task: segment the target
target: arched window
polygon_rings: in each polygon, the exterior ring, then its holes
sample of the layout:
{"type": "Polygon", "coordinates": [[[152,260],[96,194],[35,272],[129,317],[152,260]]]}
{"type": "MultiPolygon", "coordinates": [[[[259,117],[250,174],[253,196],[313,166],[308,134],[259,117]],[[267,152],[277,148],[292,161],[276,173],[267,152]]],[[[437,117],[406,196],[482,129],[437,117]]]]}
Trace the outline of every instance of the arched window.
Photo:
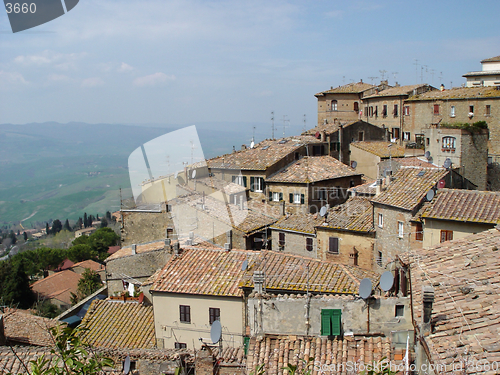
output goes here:
{"type": "Polygon", "coordinates": [[[456,138],[454,137],[447,136],[442,138],[442,149],[445,150],[455,150],[456,146],[456,138]]]}
{"type": "Polygon", "coordinates": [[[337,100],[332,100],[331,103],[331,110],[333,111],[337,111],[337,100]]]}

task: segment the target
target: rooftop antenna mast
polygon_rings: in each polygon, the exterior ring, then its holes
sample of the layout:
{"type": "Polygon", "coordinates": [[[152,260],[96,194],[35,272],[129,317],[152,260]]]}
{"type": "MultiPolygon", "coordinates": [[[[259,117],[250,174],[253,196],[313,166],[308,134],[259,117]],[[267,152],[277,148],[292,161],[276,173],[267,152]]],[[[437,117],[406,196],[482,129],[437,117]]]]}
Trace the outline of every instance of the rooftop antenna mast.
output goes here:
{"type": "Polygon", "coordinates": [[[274,132],[275,128],[274,123],[275,118],[274,117],[274,113],[272,110],[271,114],[272,128],[272,139],[275,139],[274,132]]]}
{"type": "Polygon", "coordinates": [[[191,145],[191,164],[193,164],[194,156],[194,150],[195,146],[193,141],[192,140],[190,141],[191,145]]]}
{"type": "Polygon", "coordinates": [[[303,124],[304,122],[303,128],[303,132],[307,131],[306,130],[306,114],[304,114],[303,117],[303,124]]]}
{"type": "Polygon", "coordinates": [[[373,81],[379,77],[367,77],[371,80],[371,84],[373,85],[373,81]]]}
{"type": "Polygon", "coordinates": [[[413,60],[416,61],[412,64],[416,66],[416,83],[418,83],[418,59],[413,60]]]}
{"type": "Polygon", "coordinates": [[[255,142],[255,132],[256,128],[257,127],[253,126],[253,131],[252,142],[255,142]]]}
{"type": "Polygon", "coordinates": [[[287,117],[287,115],[283,115],[283,137],[285,137],[285,128],[289,126],[289,124],[290,120],[287,117]]]}
{"type": "Polygon", "coordinates": [[[435,70],[433,69],[431,69],[431,83],[434,83],[434,78],[435,70]]]}
{"type": "Polygon", "coordinates": [[[379,70],[379,71],[381,75],[381,80],[383,81],[385,77],[385,73],[387,73],[387,71],[385,70],[379,70]]]}
{"type": "Polygon", "coordinates": [[[393,76],[395,82],[397,82],[396,79],[397,81],[397,76],[398,72],[392,72],[393,76]]]}
{"type": "Polygon", "coordinates": [[[439,78],[440,80],[440,84],[442,82],[443,76],[443,72],[440,72],[439,78]]]}

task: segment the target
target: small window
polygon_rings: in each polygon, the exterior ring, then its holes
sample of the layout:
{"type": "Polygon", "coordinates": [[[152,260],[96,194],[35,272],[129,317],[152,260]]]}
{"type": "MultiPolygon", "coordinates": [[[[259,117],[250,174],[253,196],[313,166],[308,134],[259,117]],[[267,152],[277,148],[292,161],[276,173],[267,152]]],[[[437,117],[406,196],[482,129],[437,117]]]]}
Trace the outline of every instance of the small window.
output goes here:
{"type": "Polygon", "coordinates": [[[337,336],[341,335],[341,309],[321,309],[321,336],[337,336]]]}
{"type": "Polygon", "coordinates": [[[418,241],[423,241],[423,227],[422,223],[417,223],[415,227],[415,240],[418,241]]]}
{"type": "Polygon", "coordinates": [[[490,116],[491,114],[491,105],[486,105],[485,112],[485,116],[490,116]]]}
{"type": "Polygon", "coordinates": [[[406,141],[410,141],[411,135],[411,133],[409,132],[403,132],[403,140],[406,141]]]}
{"type": "Polygon", "coordinates": [[[358,102],[354,102],[353,106],[354,106],[353,108],[355,112],[359,112],[359,104],[358,102]]]}
{"type": "Polygon", "coordinates": [[[453,231],[449,230],[441,230],[440,235],[440,242],[442,243],[446,241],[450,241],[453,240],[453,231]]]}
{"type": "Polygon", "coordinates": [[[378,251],[378,256],[376,260],[378,265],[378,266],[382,267],[383,263],[383,255],[381,251],[378,251]]]}
{"type": "Polygon", "coordinates": [[[350,188],[355,187],[355,181],[354,180],[350,180],[349,184],[350,188]]]}
{"type": "Polygon", "coordinates": [[[372,117],[374,113],[373,108],[373,106],[370,106],[369,109],[369,116],[372,117]]]}
{"type": "Polygon", "coordinates": [[[375,106],[374,115],[376,117],[378,117],[378,106],[375,106]]]}
{"type": "Polygon", "coordinates": [[[297,193],[293,194],[293,203],[298,204],[302,203],[301,202],[301,195],[300,193],[297,193]]]}
{"type": "Polygon", "coordinates": [[[329,237],[329,247],[328,252],[332,254],[339,254],[339,238],[337,237],[329,237]]]}
{"type": "Polygon", "coordinates": [[[433,109],[433,114],[435,115],[439,115],[440,111],[440,105],[438,104],[434,104],[433,109]]]}
{"type": "Polygon", "coordinates": [[[405,106],[404,109],[404,114],[405,116],[409,116],[410,114],[410,108],[409,106],[405,106]]]}
{"type": "Polygon", "coordinates": [[[173,238],[173,229],[171,228],[167,228],[166,232],[167,238],[173,238]]]}
{"type": "Polygon", "coordinates": [[[272,195],[272,200],[276,202],[280,201],[280,193],[278,192],[273,192],[272,195]]]}
{"type": "Polygon", "coordinates": [[[209,308],[209,324],[211,325],[214,321],[219,320],[220,320],[220,308],[209,308]]]}
{"type": "Polygon", "coordinates": [[[393,111],[393,115],[394,117],[398,117],[398,105],[396,104],[395,103],[393,111]]]}
{"type": "Polygon", "coordinates": [[[475,114],[474,113],[474,107],[475,106],[471,105],[469,107],[469,113],[475,114]]]}
{"type": "Polygon", "coordinates": [[[451,106],[450,111],[450,117],[455,117],[456,113],[455,110],[455,106],[451,106]]]}
{"type": "Polygon", "coordinates": [[[337,111],[338,104],[337,100],[332,100],[331,103],[331,110],[333,111],[337,111]]]}
{"type": "Polygon", "coordinates": [[[387,105],[383,105],[382,116],[385,117],[387,116],[387,110],[388,112],[387,105]]]}
{"type": "Polygon", "coordinates": [[[454,150],[456,147],[456,139],[457,138],[448,136],[442,138],[442,149],[445,150],[454,150]]]}
{"type": "Polygon", "coordinates": [[[400,129],[398,128],[392,128],[392,132],[394,140],[395,139],[399,139],[400,137],[400,129]]]}
{"type": "Polygon", "coordinates": [[[364,132],[362,131],[361,130],[358,134],[358,141],[364,141],[364,132]]]}
{"type": "Polygon", "coordinates": [[[403,317],[404,315],[404,305],[396,305],[395,308],[395,316],[398,317],[403,317]]]}
{"type": "Polygon", "coordinates": [[[172,205],[168,204],[166,206],[166,212],[172,212],[172,205]]]}
{"type": "Polygon", "coordinates": [[[398,236],[401,238],[403,238],[404,234],[404,223],[400,221],[398,221],[398,236]]]}
{"type": "Polygon", "coordinates": [[[306,240],[306,250],[310,252],[313,251],[313,238],[307,237],[306,240]]]}
{"type": "Polygon", "coordinates": [[[426,146],[429,146],[430,144],[430,138],[426,138],[426,146]]]}
{"type": "Polygon", "coordinates": [[[383,228],[383,215],[384,214],[380,213],[378,215],[378,224],[379,228],[383,228]]]}
{"type": "Polygon", "coordinates": [[[278,244],[280,248],[284,248],[285,244],[285,233],[281,232],[279,234],[279,242],[278,244]]]}
{"type": "Polygon", "coordinates": [[[263,192],[265,184],[264,181],[264,179],[260,177],[250,177],[250,190],[253,192],[263,192]]]}
{"type": "Polygon", "coordinates": [[[185,323],[189,323],[191,322],[190,311],[190,306],[186,305],[181,305],[179,306],[180,310],[180,321],[185,323]]]}
{"type": "Polygon", "coordinates": [[[176,350],[177,349],[185,349],[187,348],[187,344],[185,343],[175,342],[174,346],[176,350]]]}

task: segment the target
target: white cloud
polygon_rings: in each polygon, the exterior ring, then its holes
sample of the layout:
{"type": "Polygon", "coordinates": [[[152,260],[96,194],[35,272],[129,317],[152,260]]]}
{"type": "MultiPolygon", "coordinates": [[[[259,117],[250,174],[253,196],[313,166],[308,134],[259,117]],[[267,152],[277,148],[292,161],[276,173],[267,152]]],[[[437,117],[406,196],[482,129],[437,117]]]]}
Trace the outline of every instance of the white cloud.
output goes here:
{"type": "Polygon", "coordinates": [[[15,72],[7,72],[0,70],[0,84],[3,88],[7,88],[9,86],[13,86],[21,84],[22,85],[26,85],[29,83],[25,79],[22,74],[15,72]]]}
{"type": "Polygon", "coordinates": [[[40,53],[32,55],[20,55],[14,58],[14,62],[21,65],[28,66],[44,66],[53,65],[58,68],[63,70],[67,70],[75,68],[77,61],[84,57],[87,53],[70,53],[66,54],[62,53],[58,53],[50,50],[45,50],[40,53]]]}
{"type": "Polygon", "coordinates": [[[118,70],[118,72],[122,73],[130,71],[134,69],[133,67],[123,62],[122,62],[120,66],[117,70],[118,70]]]}
{"type": "Polygon", "coordinates": [[[67,82],[71,81],[71,78],[65,75],[57,74],[52,74],[48,76],[49,81],[58,82],[67,82]]]}
{"type": "Polygon", "coordinates": [[[87,88],[95,87],[98,86],[102,86],[104,83],[105,82],[101,79],[97,77],[91,77],[93,78],[88,78],[83,80],[81,86],[87,88]]]}
{"type": "Polygon", "coordinates": [[[176,79],[174,75],[167,76],[165,73],[159,72],[153,74],[142,77],[139,77],[134,80],[133,83],[136,86],[142,87],[147,86],[154,86],[158,84],[164,83],[168,81],[172,81],[176,79]]]}

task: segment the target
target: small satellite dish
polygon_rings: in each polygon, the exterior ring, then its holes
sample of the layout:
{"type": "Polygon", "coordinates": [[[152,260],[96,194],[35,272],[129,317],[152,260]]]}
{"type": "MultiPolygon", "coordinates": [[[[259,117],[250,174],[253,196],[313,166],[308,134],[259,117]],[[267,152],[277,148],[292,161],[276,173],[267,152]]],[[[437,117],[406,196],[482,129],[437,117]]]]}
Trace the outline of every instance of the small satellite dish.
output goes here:
{"type": "Polygon", "coordinates": [[[131,357],[127,356],[124,361],[123,368],[123,372],[124,374],[128,374],[130,371],[130,358],[131,357]]]}
{"type": "Polygon", "coordinates": [[[431,154],[429,151],[426,151],[424,155],[427,159],[429,159],[431,154]]]}
{"type": "Polygon", "coordinates": [[[427,202],[428,200],[429,202],[434,198],[435,194],[434,190],[432,188],[426,195],[427,202]]]}
{"type": "Polygon", "coordinates": [[[324,207],[321,207],[320,212],[320,216],[323,217],[325,216],[327,211],[327,207],[326,206],[322,206],[324,207]]]}
{"type": "Polygon", "coordinates": [[[222,332],[222,328],[220,322],[220,320],[216,320],[212,323],[211,330],[211,339],[213,344],[217,344],[220,341],[222,332]]]}
{"type": "Polygon", "coordinates": [[[370,279],[368,278],[363,278],[365,279],[361,280],[359,288],[359,294],[361,297],[362,298],[366,300],[368,298],[369,298],[372,292],[372,283],[370,279]]]}
{"type": "Polygon", "coordinates": [[[446,158],[444,162],[444,168],[448,168],[450,167],[452,163],[450,158],[446,158]]]}
{"type": "Polygon", "coordinates": [[[351,164],[351,166],[354,170],[357,166],[357,162],[356,161],[352,161],[351,164]]]}
{"type": "Polygon", "coordinates": [[[387,271],[383,273],[380,279],[380,288],[384,291],[388,291],[392,288],[394,280],[394,278],[391,272],[389,271],[387,271]]]}
{"type": "Polygon", "coordinates": [[[192,178],[193,180],[196,176],[196,170],[193,170],[192,173],[192,178]]]}
{"type": "Polygon", "coordinates": [[[253,149],[255,145],[254,141],[253,140],[250,144],[250,148],[253,149]]]}
{"type": "Polygon", "coordinates": [[[174,177],[176,180],[178,177],[178,173],[176,170],[174,177]]]}
{"type": "Polygon", "coordinates": [[[245,260],[242,265],[242,271],[246,271],[248,267],[248,260],[245,260]]]}

